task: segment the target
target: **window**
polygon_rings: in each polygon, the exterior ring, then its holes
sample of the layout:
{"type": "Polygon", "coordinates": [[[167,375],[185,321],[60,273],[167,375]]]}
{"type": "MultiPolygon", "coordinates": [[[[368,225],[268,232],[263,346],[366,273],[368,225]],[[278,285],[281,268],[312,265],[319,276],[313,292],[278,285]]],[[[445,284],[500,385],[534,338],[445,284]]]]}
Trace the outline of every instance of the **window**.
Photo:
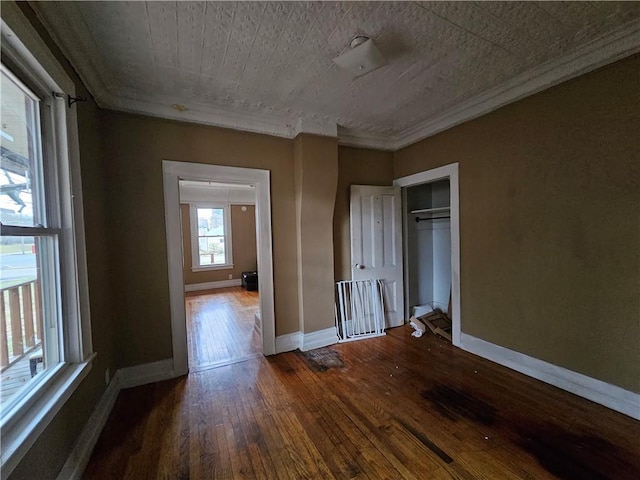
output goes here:
{"type": "MultiPolygon", "coordinates": [[[[2,475],[9,474],[90,369],[91,348],[87,298],[80,295],[80,289],[86,292],[86,268],[82,232],[82,199],[76,159],[70,157],[70,137],[77,141],[75,116],[67,111],[66,97],[55,79],[59,74],[50,75],[3,22],[2,29],[2,61],[0,73],[0,150],[0,433],[2,437],[2,475]]],[[[74,87],[66,76],[66,92],[74,87]]]]}
{"type": "Polygon", "coordinates": [[[199,270],[229,268],[233,266],[231,242],[230,212],[228,205],[218,205],[208,204],[206,205],[191,205],[190,209],[191,217],[192,257],[192,270],[199,270]]]}
{"type": "Polygon", "coordinates": [[[61,330],[60,293],[59,237],[61,232],[52,169],[43,162],[40,118],[49,108],[2,64],[0,84],[1,92],[1,115],[0,144],[2,153],[0,165],[0,220],[2,227],[0,242],[0,316],[3,322],[0,328],[1,370],[0,384],[2,388],[0,403],[3,413],[39,380],[41,375],[59,364],[62,358],[59,339],[61,330]]]}

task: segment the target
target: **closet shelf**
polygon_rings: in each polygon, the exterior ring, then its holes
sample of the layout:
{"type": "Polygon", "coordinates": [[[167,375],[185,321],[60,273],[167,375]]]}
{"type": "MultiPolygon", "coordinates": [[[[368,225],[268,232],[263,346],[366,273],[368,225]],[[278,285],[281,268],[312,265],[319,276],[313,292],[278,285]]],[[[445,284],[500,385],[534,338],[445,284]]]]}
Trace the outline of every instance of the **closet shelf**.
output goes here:
{"type": "Polygon", "coordinates": [[[435,213],[448,212],[450,211],[450,207],[436,207],[438,208],[419,209],[413,210],[409,213],[414,214],[435,213]]]}

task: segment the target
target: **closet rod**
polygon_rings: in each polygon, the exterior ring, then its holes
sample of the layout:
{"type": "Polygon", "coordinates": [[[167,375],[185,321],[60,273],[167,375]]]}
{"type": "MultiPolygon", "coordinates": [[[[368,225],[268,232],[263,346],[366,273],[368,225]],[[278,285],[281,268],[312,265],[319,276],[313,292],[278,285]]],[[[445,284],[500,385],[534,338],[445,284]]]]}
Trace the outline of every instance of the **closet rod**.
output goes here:
{"type": "Polygon", "coordinates": [[[418,224],[421,221],[428,221],[442,219],[447,219],[451,217],[449,216],[442,216],[438,217],[424,218],[416,217],[415,220],[418,224]]]}

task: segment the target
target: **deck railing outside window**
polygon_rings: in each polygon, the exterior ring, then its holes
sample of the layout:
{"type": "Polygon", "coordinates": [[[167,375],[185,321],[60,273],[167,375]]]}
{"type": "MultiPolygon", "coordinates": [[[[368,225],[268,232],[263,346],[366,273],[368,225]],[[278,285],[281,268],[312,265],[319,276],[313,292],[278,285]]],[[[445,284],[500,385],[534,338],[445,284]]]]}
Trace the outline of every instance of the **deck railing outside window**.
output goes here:
{"type": "Polygon", "coordinates": [[[44,334],[40,281],[32,280],[0,289],[0,408],[4,408],[20,389],[25,385],[39,372],[43,371],[43,352],[42,345],[44,334]]]}
{"type": "Polygon", "coordinates": [[[26,355],[40,347],[42,342],[42,330],[43,326],[40,294],[40,286],[38,281],[29,281],[0,290],[0,366],[3,371],[18,361],[26,355]]]}

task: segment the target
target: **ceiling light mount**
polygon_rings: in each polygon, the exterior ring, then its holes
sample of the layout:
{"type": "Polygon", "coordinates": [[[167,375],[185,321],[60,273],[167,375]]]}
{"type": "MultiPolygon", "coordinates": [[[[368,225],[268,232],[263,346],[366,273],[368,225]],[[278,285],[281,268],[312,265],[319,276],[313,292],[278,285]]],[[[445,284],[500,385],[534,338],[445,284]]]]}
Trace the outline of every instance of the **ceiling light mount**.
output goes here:
{"type": "Polygon", "coordinates": [[[362,35],[357,35],[350,41],[350,49],[332,60],[338,66],[348,71],[355,78],[362,76],[376,69],[386,65],[386,61],[374,43],[369,37],[362,35]]]}
{"type": "Polygon", "coordinates": [[[353,49],[369,40],[370,38],[366,36],[362,35],[357,35],[352,39],[350,43],[350,47],[353,49]]]}

